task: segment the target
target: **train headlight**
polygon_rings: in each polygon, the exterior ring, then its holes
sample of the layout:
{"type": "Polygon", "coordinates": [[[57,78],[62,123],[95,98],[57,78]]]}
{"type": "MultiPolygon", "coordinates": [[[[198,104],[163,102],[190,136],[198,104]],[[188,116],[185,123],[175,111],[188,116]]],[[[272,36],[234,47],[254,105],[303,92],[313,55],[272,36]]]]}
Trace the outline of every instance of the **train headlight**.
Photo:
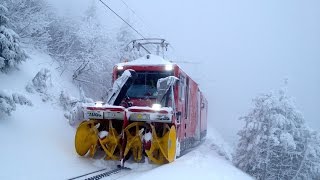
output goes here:
{"type": "Polygon", "coordinates": [[[160,111],[161,107],[161,104],[153,104],[152,107],[152,109],[156,111],[160,111]]]}
{"type": "Polygon", "coordinates": [[[104,103],[105,102],[100,101],[96,101],[95,103],[95,107],[102,107],[104,103]]]}
{"type": "Polygon", "coordinates": [[[173,69],[173,65],[171,64],[166,64],[165,66],[165,70],[168,71],[174,70],[173,69]]]}
{"type": "Polygon", "coordinates": [[[122,66],[118,66],[117,69],[119,70],[123,70],[125,68],[122,66]]]}

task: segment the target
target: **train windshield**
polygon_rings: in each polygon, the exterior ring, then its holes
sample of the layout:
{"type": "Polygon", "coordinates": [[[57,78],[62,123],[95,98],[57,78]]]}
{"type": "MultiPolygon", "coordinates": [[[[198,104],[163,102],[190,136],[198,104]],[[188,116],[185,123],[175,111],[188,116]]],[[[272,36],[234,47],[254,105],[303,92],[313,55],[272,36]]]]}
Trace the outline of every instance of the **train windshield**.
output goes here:
{"type": "Polygon", "coordinates": [[[132,86],[128,89],[127,96],[130,98],[157,98],[158,93],[157,90],[157,82],[160,78],[164,78],[169,76],[173,73],[167,72],[157,72],[148,71],[144,72],[137,72],[137,78],[134,82],[132,86]]]}

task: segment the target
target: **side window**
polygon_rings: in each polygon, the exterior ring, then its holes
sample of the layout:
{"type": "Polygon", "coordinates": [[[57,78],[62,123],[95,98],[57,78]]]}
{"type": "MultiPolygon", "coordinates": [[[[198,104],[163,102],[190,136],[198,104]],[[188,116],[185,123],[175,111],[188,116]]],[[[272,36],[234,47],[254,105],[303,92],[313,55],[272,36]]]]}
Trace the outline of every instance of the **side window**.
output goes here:
{"type": "Polygon", "coordinates": [[[179,80],[180,78],[179,85],[179,99],[180,101],[184,100],[185,96],[185,77],[182,75],[180,75],[180,76],[179,80]]]}

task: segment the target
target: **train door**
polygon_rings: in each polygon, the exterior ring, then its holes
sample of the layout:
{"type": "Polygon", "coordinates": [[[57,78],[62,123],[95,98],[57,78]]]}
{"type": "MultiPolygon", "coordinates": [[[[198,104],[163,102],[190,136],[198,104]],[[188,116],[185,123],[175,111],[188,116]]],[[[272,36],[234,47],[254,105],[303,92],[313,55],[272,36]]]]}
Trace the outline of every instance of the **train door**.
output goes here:
{"type": "Polygon", "coordinates": [[[202,141],[205,137],[207,133],[207,107],[208,109],[207,101],[203,95],[202,93],[201,96],[201,100],[200,98],[201,105],[200,107],[201,111],[200,109],[201,115],[200,113],[201,121],[201,139],[202,141]]]}
{"type": "Polygon", "coordinates": [[[198,88],[197,95],[197,107],[196,105],[197,110],[196,123],[195,138],[196,141],[200,141],[201,139],[201,95],[199,90],[198,88]]]}
{"type": "Polygon", "coordinates": [[[186,101],[186,76],[181,73],[179,77],[179,103],[180,109],[179,107],[180,118],[179,118],[181,122],[180,134],[183,138],[184,140],[187,136],[186,127],[186,105],[185,107],[186,101]]]}
{"type": "Polygon", "coordinates": [[[190,107],[189,106],[190,96],[189,98],[190,94],[189,79],[190,78],[186,77],[185,92],[185,96],[184,113],[185,129],[185,136],[189,137],[189,131],[188,133],[189,128],[190,127],[188,127],[190,123],[189,120],[190,120],[189,113],[190,115],[189,111],[190,107]]]}

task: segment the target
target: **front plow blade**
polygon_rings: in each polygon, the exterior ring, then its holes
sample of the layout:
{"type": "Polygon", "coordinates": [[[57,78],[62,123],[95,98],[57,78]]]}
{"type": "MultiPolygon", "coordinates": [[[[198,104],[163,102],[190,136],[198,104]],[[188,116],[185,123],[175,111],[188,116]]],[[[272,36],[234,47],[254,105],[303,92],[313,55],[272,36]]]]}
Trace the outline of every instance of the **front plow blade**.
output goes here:
{"type": "Polygon", "coordinates": [[[97,123],[95,120],[91,120],[89,121],[85,121],[78,126],[75,137],[75,148],[78,155],[83,156],[87,154],[89,150],[89,154],[92,158],[93,157],[96,150],[97,145],[98,141],[98,131],[97,126],[96,128],[97,123]]]}
{"type": "Polygon", "coordinates": [[[148,157],[153,163],[158,164],[163,164],[173,162],[175,158],[176,148],[176,131],[175,126],[171,126],[171,129],[166,123],[162,133],[162,137],[158,137],[154,126],[152,125],[151,124],[152,134],[152,139],[151,146],[150,150],[146,150],[146,153],[148,157]]]}

